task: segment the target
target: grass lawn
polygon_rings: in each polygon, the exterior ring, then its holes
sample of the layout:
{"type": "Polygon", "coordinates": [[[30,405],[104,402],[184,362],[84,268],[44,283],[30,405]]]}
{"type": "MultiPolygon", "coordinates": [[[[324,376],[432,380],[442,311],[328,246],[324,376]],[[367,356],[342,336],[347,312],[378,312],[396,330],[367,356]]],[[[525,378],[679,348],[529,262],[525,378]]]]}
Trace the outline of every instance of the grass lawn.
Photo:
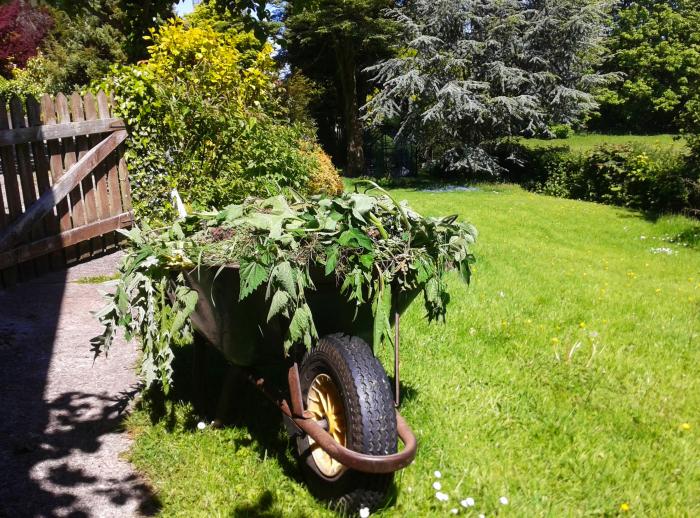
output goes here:
{"type": "MultiPolygon", "coordinates": [[[[427,193],[409,190],[393,191],[425,214],[457,213],[477,226],[481,237],[475,251],[478,261],[472,286],[464,286],[452,275],[449,280],[452,296],[446,325],[427,325],[421,304],[414,304],[402,321],[402,378],[405,386],[402,412],[421,441],[416,462],[396,476],[396,501],[377,516],[407,517],[448,515],[467,496],[477,504],[460,515],[539,516],[700,516],[700,224],[677,216],[650,221],[624,209],[536,195],[512,186],[484,186],[477,192],[427,193]],[[437,502],[432,487],[434,470],[440,470],[449,502],[437,502]],[[673,250],[672,256],[651,251],[664,247],[673,250]],[[501,496],[509,498],[508,506],[498,503],[501,496]]],[[[165,516],[333,516],[306,492],[274,408],[259,397],[246,393],[243,401],[249,413],[230,429],[198,431],[188,403],[175,404],[172,415],[153,425],[145,408],[134,413],[127,423],[136,440],[130,459],[147,475],[158,494],[165,516]]],[[[388,360],[388,349],[379,354],[388,360]]]]}
{"type": "Polygon", "coordinates": [[[651,152],[658,150],[662,151],[667,150],[677,153],[682,152],[686,150],[686,145],[684,139],[675,139],[676,136],[667,134],[646,136],[647,135],[613,135],[591,134],[582,134],[578,135],[574,135],[566,139],[522,139],[519,141],[527,146],[533,148],[567,146],[575,153],[583,153],[597,146],[608,144],[613,145],[632,144],[641,146],[648,149],[651,152]]]}

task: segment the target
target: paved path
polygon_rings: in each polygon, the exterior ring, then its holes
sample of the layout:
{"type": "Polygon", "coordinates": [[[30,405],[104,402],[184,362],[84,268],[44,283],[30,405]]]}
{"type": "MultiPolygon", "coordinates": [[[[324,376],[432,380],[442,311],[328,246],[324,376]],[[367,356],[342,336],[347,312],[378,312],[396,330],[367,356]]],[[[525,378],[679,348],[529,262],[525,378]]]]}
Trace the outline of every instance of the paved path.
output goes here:
{"type": "Polygon", "coordinates": [[[113,254],[19,286],[13,290],[0,293],[0,517],[125,517],[152,513],[156,505],[147,485],[139,478],[130,464],[121,458],[129,446],[129,437],[120,429],[125,410],[138,386],[133,367],[137,356],[136,346],[116,342],[108,359],[98,358],[94,364],[89,342],[101,329],[89,312],[101,308],[102,295],[110,286],[76,283],[81,278],[114,273],[118,255],[113,254]]]}

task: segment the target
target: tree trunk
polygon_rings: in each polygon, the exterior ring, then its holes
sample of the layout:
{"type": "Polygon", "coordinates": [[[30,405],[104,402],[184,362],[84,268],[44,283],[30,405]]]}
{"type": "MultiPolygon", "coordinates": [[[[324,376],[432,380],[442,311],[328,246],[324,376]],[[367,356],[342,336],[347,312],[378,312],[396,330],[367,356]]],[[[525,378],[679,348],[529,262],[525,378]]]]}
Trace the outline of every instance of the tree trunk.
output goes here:
{"type": "Polygon", "coordinates": [[[363,129],[363,125],[360,119],[358,101],[355,58],[352,46],[349,42],[341,42],[336,45],[336,53],[343,110],[343,117],[346,145],[346,174],[351,177],[361,176],[364,172],[363,129]]]}

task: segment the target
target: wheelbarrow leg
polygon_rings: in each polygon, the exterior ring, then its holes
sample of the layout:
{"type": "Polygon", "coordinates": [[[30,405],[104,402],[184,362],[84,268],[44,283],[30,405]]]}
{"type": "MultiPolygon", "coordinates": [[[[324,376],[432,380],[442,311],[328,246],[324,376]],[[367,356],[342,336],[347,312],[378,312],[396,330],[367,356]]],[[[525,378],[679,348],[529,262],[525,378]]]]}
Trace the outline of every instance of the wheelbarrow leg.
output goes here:
{"type": "Polygon", "coordinates": [[[220,427],[227,421],[231,411],[232,401],[232,396],[237,389],[240,389],[243,379],[243,375],[239,369],[232,365],[229,365],[226,372],[222,386],[221,392],[218,399],[213,426],[220,427]]]}
{"type": "Polygon", "coordinates": [[[193,403],[196,412],[203,416],[207,414],[206,402],[207,384],[207,345],[203,337],[195,334],[193,345],[192,378],[193,396],[193,403]]]}

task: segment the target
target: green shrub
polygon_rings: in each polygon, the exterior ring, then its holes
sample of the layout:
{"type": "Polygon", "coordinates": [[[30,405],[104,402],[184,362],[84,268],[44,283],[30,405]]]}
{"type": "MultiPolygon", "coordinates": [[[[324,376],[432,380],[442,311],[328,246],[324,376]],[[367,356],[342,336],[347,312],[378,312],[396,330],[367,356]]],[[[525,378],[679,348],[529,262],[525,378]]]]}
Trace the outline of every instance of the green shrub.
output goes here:
{"type": "Polygon", "coordinates": [[[574,131],[569,125],[563,124],[554,125],[549,128],[550,132],[558,139],[564,139],[568,138],[573,135],[574,131]]]}
{"type": "Polygon", "coordinates": [[[251,33],[240,33],[232,29],[220,32],[204,22],[197,26],[186,25],[182,20],[172,20],[151,35],[153,43],[149,48],[150,60],[135,66],[116,68],[108,85],[115,93],[115,111],[125,119],[130,131],[128,157],[135,209],[138,216],[165,220],[173,214],[169,194],[175,187],[187,205],[199,211],[242,201],[248,195],[269,196],[289,188],[302,192],[308,191],[311,175],[322,166],[317,157],[307,149],[315,143],[302,126],[285,121],[278,99],[277,70],[269,43],[262,45],[251,33]]]}
{"type": "Polygon", "coordinates": [[[687,166],[684,156],[672,152],[660,150],[648,151],[633,145],[599,146],[583,154],[572,153],[568,147],[528,148],[516,142],[508,142],[499,152],[502,165],[507,168],[506,178],[536,192],[561,197],[592,201],[658,213],[667,212],[694,211],[698,208],[696,191],[697,173],[687,166]]]}

